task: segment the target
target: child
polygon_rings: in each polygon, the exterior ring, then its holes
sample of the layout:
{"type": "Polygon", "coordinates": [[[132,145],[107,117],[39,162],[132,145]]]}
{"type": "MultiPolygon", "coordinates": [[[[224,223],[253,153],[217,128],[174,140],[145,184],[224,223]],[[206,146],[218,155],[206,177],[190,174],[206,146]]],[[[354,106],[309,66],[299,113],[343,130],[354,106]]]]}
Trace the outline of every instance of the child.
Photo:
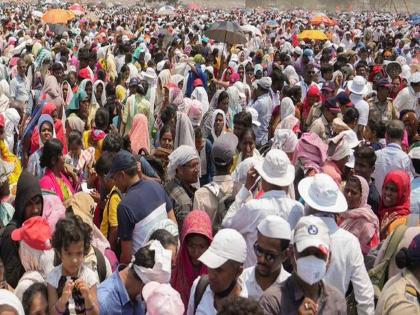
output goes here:
{"type": "Polygon", "coordinates": [[[83,146],[82,135],[77,131],[71,131],[68,135],[68,143],[69,151],[65,158],[65,162],[73,167],[74,171],[78,176],[81,181],[87,181],[89,176],[89,172],[94,162],[94,156],[95,152],[94,148],[90,147],[84,151],[83,146]]]}
{"type": "Polygon", "coordinates": [[[92,235],[92,231],[89,225],[85,224],[79,216],[71,215],[57,222],[55,233],[52,239],[52,244],[62,263],[53,269],[47,276],[48,290],[49,311],[51,315],[74,314],[99,314],[96,295],[96,287],[99,281],[96,273],[84,265],[84,258],[87,254],[90,247],[92,235]]]}

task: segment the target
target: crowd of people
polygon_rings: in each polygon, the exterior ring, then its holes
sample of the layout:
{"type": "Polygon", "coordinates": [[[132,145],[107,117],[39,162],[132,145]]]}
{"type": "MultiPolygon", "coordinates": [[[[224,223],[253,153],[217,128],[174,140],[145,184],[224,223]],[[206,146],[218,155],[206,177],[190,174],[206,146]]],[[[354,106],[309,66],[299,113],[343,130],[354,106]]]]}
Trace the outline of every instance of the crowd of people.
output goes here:
{"type": "Polygon", "coordinates": [[[381,13],[338,13],[316,25],[312,21],[314,13],[302,10],[217,10],[177,8],[172,14],[144,6],[99,8],[59,26],[44,23],[36,5],[1,5],[0,53],[0,314],[35,315],[89,314],[184,315],[334,314],[385,315],[420,314],[420,27],[408,17],[381,13]],[[208,31],[215,22],[226,21],[242,29],[235,34],[247,43],[217,42],[208,31]],[[323,40],[300,37],[305,29],[326,35],[323,40]]]}

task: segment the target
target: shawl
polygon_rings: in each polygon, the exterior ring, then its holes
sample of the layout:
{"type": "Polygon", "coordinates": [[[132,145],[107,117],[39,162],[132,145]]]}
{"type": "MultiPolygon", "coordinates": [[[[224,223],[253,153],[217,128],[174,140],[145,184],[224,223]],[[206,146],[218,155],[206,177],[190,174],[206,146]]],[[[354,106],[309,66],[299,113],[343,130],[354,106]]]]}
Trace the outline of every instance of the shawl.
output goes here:
{"type": "Polygon", "coordinates": [[[410,213],[410,199],[411,187],[410,178],[406,172],[401,170],[391,170],[386,176],[383,183],[381,196],[382,196],[379,209],[379,217],[381,229],[381,232],[388,228],[389,225],[398,218],[408,216],[410,213]],[[386,187],[389,183],[393,183],[397,188],[398,192],[397,201],[393,207],[387,208],[384,206],[383,199],[384,192],[386,187]]]}
{"type": "Polygon", "coordinates": [[[315,102],[319,102],[321,99],[321,93],[317,85],[311,85],[308,90],[306,95],[304,99],[303,105],[303,109],[302,116],[305,121],[307,117],[308,117],[311,106],[309,103],[309,97],[316,97],[319,99],[315,102]]]}
{"type": "Polygon", "coordinates": [[[53,103],[56,107],[60,114],[62,108],[64,104],[64,101],[62,97],[62,92],[61,87],[58,82],[54,75],[48,75],[45,79],[43,87],[41,93],[41,98],[46,100],[49,103],[53,103]]]}
{"type": "Polygon", "coordinates": [[[375,248],[379,239],[379,220],[372,210],[370,205],[368,203],[369,185],[363,177],[355,175],[359,182],[361,187],[361,196],[359,208],[351,209],[341,214],[342,221],[340,227],[354,234],[359,240],[363,255],[367,255],[371,249],[375,248]],[[376,240],[376,244],[372,240],[376,240]]]}
{"type": "MultiPolygon", "coordinates": [[[[44,189],[50,191],[55,192],[62,202],[66,201],[65,200],[64,194],[61,187],[60,188],[60,184],[51,169],[46,168],[44,176],[40,179],[39,183],[42,189],[44,189]]],[[[61,174],[60,178],[64,183],[71,194],[75,194],[72,186],[70,182],[64,175],[65,174],[61,174]]]]}
{"type": "Polygon", "coordinates": [[[72,131],[77,131],[83,134],[85,127],[85,122],[76,115],[73,114],[68,117],[66,121],[68,124],[68,125],[72,131]]]}
{"type": "Polygon", "coordinates": [[[131,131],[130,129],[129,134],[131,145],[131,149],[134,154],[138,154],[141,149],[146,149],[150,153],[150,140],[148,128],[148,121],[147,117],[143,114],[140,113],[134,116],[131,131]]]}
{"type": "Polygon", "coordinates": [[[294,117],[295,113],[295,107],[291,98],[287,97],[286,97],[281,100],[280,109],[280,114],[281,120],[285,119],[287,117],[293,115],[294,117]]]}
{"type": "Polygon", "coordinates": [[[202,235],[208,239],[210,244],[213,238],[211,219],[205,211],[193,210],[186,217],[184,221],[180,240],[181,244],[177,259],[176,266],[172,273],[171,284],[174,289],[178,291],[185,306],[187,306],[192,285],[196,277],[207,274],[207,268],[203,263],[198,273],[195,272],[188,253],[186,241],[189,235],[196,234],[202,235]]]}
{"type": "Polygon", "coordinates": [[[188,145],[195,148],[195,137],[194,130],[192,124],[190,120],[186,114],[178,111],[177,114],[176,128],[176,132],[174,142],[174,149],[175,149],[182,145],[188,145]]]}
{"type": "Polygon", "coordinates": [[[292,164],[296,165],[298,159],[300,159],[304,168],[309,169],[311,168],[318,172],[321,172],[321,168],[325,162],[327,158],[327,152],[328,148],[326,144],[323,142],[319,136],[311,132],[303,134],[298,143],[295,150],[292,161],[292,164]]]}
{"type": "Polygon", "coordinates": [[[206,90],[202,87],[196,87],[193,92],[191,96],[191,99],[195,99],[199,101],[202,105],[203,114],[204,112],[205,114],[208,110],[210,105],[209,104],[208,96],[206,90]]]}

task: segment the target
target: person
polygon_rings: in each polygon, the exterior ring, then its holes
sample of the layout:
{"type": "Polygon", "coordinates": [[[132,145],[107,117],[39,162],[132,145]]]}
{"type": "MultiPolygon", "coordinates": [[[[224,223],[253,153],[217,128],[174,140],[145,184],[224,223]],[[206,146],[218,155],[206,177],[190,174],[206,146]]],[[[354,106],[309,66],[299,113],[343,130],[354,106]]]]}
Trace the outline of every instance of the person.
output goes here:
{"type": "Polygon", "coordinates": [[[144,287],[142,291],[142,296],[146,303],[147,314],[152,315],[183,315],[185,310],[184,304],[182,302],[179,293],[175,290],[168,284],[161,284],[157,282],[148,282],[144,287]]]}
{"type": "Polygon", "coordinates": [[[209,139],[211,143],[215,143],[213,142],[219,137],[227,132],[226,117],[225,113],[222,109],[217,109],[213,111],[213,113],[211,121],[212,122],[211,127],[211,132],[208,136],[207,139],[209,139]]]}
{"type": "Polygon", "coordinates": [[[97,274],[83,263],[85,255],[87,255],[90,246],[92,229],[78,216],[70,216],[66,218],[59,220],[52,238],[52,245],[60,259],[61,263],[52,270],[47,276],[48,290],[49,313],[58,315],[71,311],[81,313],[99,314],[97,299],[97,285],[99,281],[97,274]]]}
{"type": "Polygon", "coordinates": [[[393,232],[398,225],[405,224],[407,223],[407,219],[410,213],[410,194],[411,190],[410,179],[407,173],[401,170],[390,170],[386,176],[383,183],[379,213],[380,226],[381,230],[380,233],[381,241],[393,232]]]}
{"type": "Polygon", "coordinates": [[[198,259],[208,248],[213,240],[212,223],[207,213],[200,210],[193,210],[186,216],[181,234],[180,243],[181,243],[176,262],[175,268],[172,273],[171,284],[180,294],[183,304],[187,306],[191,288],[195,279],[199,276],[207,274],[207,267],[200,261],[198,259]]]}
{"type": "Polygon", "coordinates": [[[257,228],[258,233],[256,242],[253,249],[257,258],[257,264],[244,270],[241,277],[247,289],[249,298],[258,301],[261,297],[264,291],[268,290],[272,286],[276,286],[286,280],[291,275],[281,266],[287,256],[291,235],[290,225],[287,221],[280,217],[275,215],[270,215],[261,221],[257,228]]]}
{"type": "Polygon", "coordinates": [[[321,173],[311,177],[307,177],[301,180],[298,186],[299,193],[305,202],[306,214],[315,214],[324,222],[328,229],[331,240],[330,252],[332,253],[330,265],[325,277],[325,281],[336,288],[344,295],[347,291],[351,281],[357,304],[357,310],[359,314],[372,314],[374,310],[374,293],[372,285],[365,267],[363,257],[358,239],[354,235],[338,226],[335,220],[335,215],[345,212],[348,207],[346,200],[344,196],[332,178],[326,174],[321,173]]]}
{"type": "Polygon", "coordinates": [[[268,141],[267,134],[268,136],[268,127],[272,112],[273,108],[272,100],[269,93],[271,86],[272,82],[270,77],[263,77],[256,81],[257,85],[257,88],[254,92],[254,100],[251,106],[253,108],[258,112],[258,120],[261,125],[256,131],[256,141],[258,147],[264,144],[268,141]]]}
{"type": "Polygon", "coordinates": [[[12,240],[11,235],[13,231],[21,227],[23,223],[30,218],[36,216],[42,216],[43,212],[43,200],[40,186],[38,180],[33,175],[24,170],[18,180],[15,201],[15,211],[12,219],[4,229],[1,240],[0,252],[1,260],[8,263],[5,264],[5,280],[14,288],[25,271],[19,256],[19,247],[18,243],[12,240]]]}
{"type": "Polygon", "coordinates": [[[44,146],[42,154],[40,160],[40,166],[45,169],[45,174],[40,180],[40,184],[41,188],[51,191],[57,194],[61,200],[63,202],[68,199],[74,194],[74,190],[73,186],[64,174],[64,164],[63,147],[60,141],[56,139],[53,139],[46,142],[44,146]]]}
{"type": "Polygon", "coordinates": [[[215,175],[212,182],[196,190],[194,196],[193,209],[200,209],[206,211],[213,223],[214,223],[221,218],[217,218],[218,213],[219,202],[226,197],[233,195],[233,180],[230,174],[230,170],[233,164],[238,140],[233,133],[228,133],[220,137],[214,143],[211,154],[213,163],[215,167],[215,175]]]}
{"type": "Polygon", "coordinates": [[[3,314],[24,315],[28,313],[25,313],[21,302],[17,297],[16,295],[9,291],[4,289],[0,289],[0,313],[3,314]]]}
{"type": "Polygon", "coordinates": [[[324,101],[320,109],[321,116],[313,121],[313,122],[310,126],[309,131],[316,134],[324,141],[325,141],[333,136],[333,130],[332,125],[333,121],[337,116],[340,112],[340,108],[337,104],[335,97],[328,99],[324,101]]]}
{"type": "Polygon", "coordinates": [[[240,276],[243,270],[243,264],[246,258],[247,252],[247,247],[244,238],[236,230],[230,229],[222,229],[215,235],[210,247],[197,259],[208,267],[208,277],[199,276],[195,279],[191,291],[187,311],[187,315],[200,314],[216,315],[217,312],[226,301],[231,298],[240,296],[246,298],[248,294],[245,286],[241,280],[240,276]],[[205,292],[199,292],[201,296],[201,300],[195,299],[197,289],[203,290],[205,292]]]}
{"type": "MultiPolygon", "coordinates": [[[[363,137],[366,143],[376,151],[384,148],[386,143],[382,143],[385,137],[386,127],[385,122],[380,120],[375,119],[371,118],[369,118],[367,125],[366,125],[363,133],[363,137]]],[[[373,112],[371,113],[376,115],[377,112],[373,112]]]]}
{"type": "Polygon", "coordinates": [[[416,94],[420,92],[420,73],[416,72],[411,75],[408,80],[408,85],[399,92],[394,100],[394,105],[399,112],[403,111],[404,109],[415,110],[418,118],[420,113],[419,110],[418,102],[416,94]]]}
{"type": "Polygon", "coordinates": [[[411,180],[412,176],[411,167],[411,162],[409,157],[401,148],[404,131],[404,124],[398,120],[391,120],[386,127],[386,136],[387,146],[380,150],[376,151],[376,155],[377,157],[374,171],[372,176],[375,180],[375,185],[378,191],[381,195],[384,179],[388,172],[392,170],[401,170],[406,172],[411,180]]]}
{"type": "Polygon", "coordinates": [[[55,62],[51,67],[51,75],[46,75],[43,87],[41,91],[41,98],[43,98],[47,101],[55,105],[57,111],[58,117],[63,118],[64,102],[62,94],[61,86],[64,76],[64,71],[63,67],[61,63],[55,62]]]}
{"type": "Polygon", "coordinates": [[[132,127],[129,132],[131,148],[133,154],[139,154],[140,150],[145,150],[148,154],[150,151],[150,143],[148,128],[148,119],[143,113],[139,113],[133,117],[132,127]]]}
{"type": "Polygon", "coordinates": [[[359,113],[359,118],[357,124],[358,124],[357,129],[357,134],[360,140],[362,138],[363,128],[367,125],[369,114],[369,104],[363,99],[364,95],[368,92],[368,88],[367,84],[366,79],[361,76],[355,76],[353,80],[349,82],[348,89],[350,93],[350,99],[359,113]]]}
{"type": "Polygon", "coordinates": [[[128,266],[120,265],[116,271],[112,275],[112,276],[100,284],[97,292],[100,315],[128,314],[141,315],[145,314],[144,306],[142,302],[142,293],[146,284],[153,281],[161,283],[168,283],[170,279],[171,265],[171,252],[163,248],[161,244],[157,241],[151,241],[137,250],[131,262],[128,266]]]}
{"type": "Polygon", "coordinates": [[[27,69],[27,63],[23,58],[19,58],[17,65],[17,75],[10,81],[9,92],[9,97],[11,101],[15,103],[14,107],[18,109],[18,112],[20,112],[20,116],[24,118],[23,121],[26,121],[26,118],[31,116],[32,112],[32,103],[30,102],[31,96],[31,85],[26,75],[27,69]]]}
{"type": "Polygon", "coordinates": [[[165,186],[166,191],[170,197],[173,205],[177,222],[180,230],[182,230],[182,224],[187,214],[192,210],[194,193],[197,189],[192,185],[198,182],[199,178],[200,162],[199,157],[195,148],[186,145],[182,145],[173,151],[169,157],[169,161],[167,173],[167,177],[168,181],[165,186]]]}
{"type": "Polygon", "coordinates": [[[245,315],[263,315],[264,313],[262,309],[257,302],[249,298],[238,297],[228,303],[224,304],[216,315],[234,315],[238,314],[245,315]]]}
{"type": "Polygon", "coordinates": [[[419,146],[420,137],[418,133],[418,129],[419,123],[417,119],[417,117],[414,111],[409,110],[405,110],[400,113],[400,120],[404,122],[405,128],[406,133],[407,131],[408,143],[410,147],[411,148],[415,148],[413,147],[419,146]]]}
{"type": "Polygon", "coordinates": [[[208,138],[210,135],[213,128],[214,123],[212,119],[214,111],[218,109],[222,110],[225,114],[225,116],[228,115],[229,96],[227,92],[223,90],[218,90],[220,91],[216,92],[212,99],[209,110],[205,112],[202,120],[200,126],[202,129],[204,138],[208,138]]]}
{"type": "MultiPolygon", "coordinates": [[[[287,156],[283,151],[276,149],[272,149],[267,154],[263,161],[257,161],[248,173],[246,183],[237,194],[235,201],[228,210],[222,224],[226,228],[232,228],[240,232],[244,237],[247,243],[247,248],[252,248],[257,238],[257,226],[267,215],[277,215],[288,221],[292,229],[304,212],[302,204],[288,197],[287,194],[289,185],[293,183],[295,176],[295,170],[287,156]],[[259,179],[261,175],[261,188],[264,194],[260,199],[251,199],[251,191],[259,179]]],[[[255,265],[257,261],[254,251],[249,251],[246,259],[245,266],[247,268],[255,265]]]]}
{"type": "Polygon", "coordinates": [[[238,146],[240,150],[239,154],[237,158],[236,164],[239,164],[241,161],[253,156],[260,157],[260,153],[259,152],[256,148],[256,137],[254,131],[251,129],[246,129],[241,132],[241,133],[239,137],[239,144],[238,146]]]}
{"type": "Polygon", "coordinates": [[[390,83],[389,83],[388,79],[380,79],[376,84],[377,94],[372,98],[368,101],[370,110],[377,110],[380,114],[381,120],[386,122],[398,118],[396,110],[394,106],[391,98],[389,98],[391,87],[390,83]]]}
{"type": "Polygon", "coordinates": [[[30,315],[48,315],[48,299],[47,286],[43,283],[35,283],[28,287],[25,291],[22,298],[22,303],[25,314],[30,315]]]}
{"type": "Polygon", "coordinates": [[[175,267],[178,253],[178,244],[179,242],[178,237],[179,233],[176,225],[170,219],[166,219],[161,222],[162,227],[157,229],[151,233],[150,238],[149,236],[149,241],[155,240],[159,241],[164,248],[171,251],[172,254],[171,259],[171,265],[172,271],[175,267]]]}
{"type": "Polygon", "coordinates": [[[334,254],[327,226],[320,218],[310,215],[301,218],[298,222],[294,231],[293,238],[293,252],[292,261],[294,273],[285,281],[278,285],[274,285],[264,292],[259,303],[266,314],[278,315],[287,314],[347,314],[346,302],[342,293],[325,281],[326,273],[330,267],[329,262],[334,254]]]}
{"type": "Polygon", "coordinates": [[[408,154],[411,160],[413,168],[414,178],[411,183],[410,206],[411,213],[420,215],[420,197],[419,193],[420,181],[420,147],[414,147],[416,148],[412,148],[408,154]]]}
{"type": "Polygon", "coordinates": [[[118,206],[117,210],[118,228],[118,236],[121,241],[121,249],[120,262],[126,264],[131,261],[132,254],[138,250],[145,242],[148,235],[155,225],[161,220],[168,218],[176,222],[170,199],[162,187],[154,181],[143,179],[139,171],[136,160],[128,151],[122,150],[113,157],[111,169],[107,176],[115,181],[115,185],[121,193],[125,194],[118,206]],[[143,198],[139,204],[139,196],[143,198]]]}
{"type": "Polygon", "coordinates": [[[87,181],[92,170],[95,159],[95,151],[92,147],[85,149],[83,145],[82,134],[78,131],[72,131],[67,134],[67,139],[69,151],[65,156],[65,164],[67,164],[73,168],[73,172],[77,175],[79,182],[87,181]]]}
{"type": "Polygon", "coordinates": [[[200,160],[201,173],[200,180],[200,186],[203,186],[207,184],[212,181],[214,174],[214,166],[211,159],[212,144],[210,140],[203,137],[203,133],[202,132],[201,127],[197,126],[194,128],[195,138],[195,148],[199,154],[200,160]]]}
{"type": "Polygon", "coordinates": [[[0,199],[1,197],[0,206],[0,228],[4,228],[11,221],[15,211],[15,209],[12,204],[10,197],[10,191],[9,176],[13,171],[15,167],[12,163],[10,163],[0,160],[0,199]]]}
{"type": "Polygon", "coordinates": [[[346,164],[348,163],[352,152],[348,141],[341,136],[345,133],[341,132],[338,136],[335,137],[330,140],[330,144],[334,147],[335,141],[339,142],[335,146],[334,151],[331,157],[326,161],[322,167],[322,172],[332,177],[339,187],[343,179],[346,164]]]}
{"type": "Polygon", "coordinates": [[[420,284],[420,234],[417,234],[407,248],[405,247],[398,252],[395,258],[399,268],[405,268],[395,276],[389,279],[383,288],[380,295],[375,313],[377,315],[416,314],[420,312],[419,300],[420,284]]]}
{"type": "Polygon", "coordinates": [[[368,200],[369,186],[366,180],[361,176],[355,175],[348,178],[343,192],[346,198],[348,206],[348,210],[340,215],[340,227],[354,234],[359,240],[363,255],[365,256],[372,250],[374,250],[379,243],[379,224],[378,217],[373,212],[367,202],[368,200]]]}

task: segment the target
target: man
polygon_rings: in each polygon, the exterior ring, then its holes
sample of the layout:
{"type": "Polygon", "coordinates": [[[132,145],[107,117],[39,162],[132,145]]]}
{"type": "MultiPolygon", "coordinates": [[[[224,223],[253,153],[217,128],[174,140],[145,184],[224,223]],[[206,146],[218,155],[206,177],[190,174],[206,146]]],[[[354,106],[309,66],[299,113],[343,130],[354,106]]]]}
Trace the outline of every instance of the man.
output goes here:
{"type": "Polygon", "coordinates": [[[369,116],[369,104],[364,100],[364,96],[368,91],[367,81],[361,76],[355,76],[353,80],[349,84],[348,89],[350,92],[350,99],[359,113],[357,132],[359,139],[362,139],[363,132],[364,128],[367,124],[369,116]]]}
{"type": "Polygon", "coordinates": [[[256,140],[257,146],[261,146],[265,144],[268,140],[268,131],[269,123],[271,115],[273,108],[272,100],[269,93],[272,83],[271,77],[263,77],[256,81],[257,85],[257,89],[254,92],[254,100],[251,106],[253,108],[258,112],[258,120],[260,125],[256,131],[256,140]]]}
{"type": "Polygon", "coordinates": [[[385,78],[380,80],[376,85],[377,90],[377,94],[372,98],[368,101],[370,110],[377,110],[380,114],[381,120],[385,122],[389,121],[393,119],[398,119],[397,112],[394,106],[391,98],[389,98],[390,93],[391,89],[391,85],[388,80],[385,78]]]}
{"type": "Polygon", "coordinates": [[[306,213],[315,215],[323,221],[328,229],[331,240],[330,250],[332,254],[329,268],[325,277],[325,281],[336,288],[345,296],[351,282],[355,296],[358,314],[372,314],[374,311],[374,293],[372,285],[365,267],[359,241],[354,235],[338,226],[335,220],[336,215],[347,210],[347,203],[345,198],[338,186],[330,176],[321,173],[311,177],[307,177],[300,181],[298,186],[298,190],[305,203],[306,208],[306,213]]]}
{"type": "Polygon", "coordinates": [[[17,63],[17,74],[15,78],[10,82],[9,93],[11,103],[11,107],[13,107],[18,110],[21,117],[24,117],[22,121],[26,121],[26,118],[32,114],[32,97],[30,83],[27,77],[26,78],[27,65],[24,59],[20,58],[17,63]]]}
{"type": "MultiPolygon", "coordinates": [[[[316,134],[324,141],[332,137],[334,133],[332,125],[333,121],[341,111],[341,110],[337,102],[335,96],[324,101],[320,108],[320,112],[321,116],[317,118],[310,124],[310,131],[316,134]]],[[[317,117],[317,110],[313,107],[314,110],[310,112],[309,117],[308,115],[307,123],[310,123],[312,118],[317,117]]]]}
{"type": "Polygon", "coordinates": [[[162,220],[168,218],[176,222],[171,202],[167,194],[159,184],[151,180],[147,180],[143,179],[137,163],[132,154],[124,150],[122,150],[115,155],[112,164],[111,169],[107,176],[115,181],[115,186],[117,186],[121,193],[125,194],[117,208],[118,229],[118,233],[121,243],[121,249],[120,262],[127,265],[131,260],[133,253],[137,251],[145,242],[151,230],[162,220]]]}
{"type": "Polygon", "coordinates": [[[206,315],[216,315],[221,306],[228,300],[235,297],[248,297],[246,287],[241,281],[240,276],[243,270],[243,264],[245,260],[247,251],[247,247],[244,239],[237,231],[230,229],[221,229],[215,236],[210,246],[198,260],[208,267],[208,277],[202,276],[197,278],[193,284],[188,305],[187,315],[199,314],[206,315]],[[196,294],[201,298],[196,301],[196,294]],[[196,293],[199,288],[201,292],[196,293]]]}
{"type": "Polygon", "coordinates": [[[295,85],[300,86],[301,90],[301,102],[304,102],[309,87],[316,84],[314,81],[316,76],[316,73],[315,68],[313,64],[308,64],[304,66],[303,71],[303,80],[302,80],[295,85]]]}
{"type": "Polygon", "coordinates": [[[314,54],[312,49],[307,48],[303,50],[302,56],[298,58],[294,64],[294,67],[296,71],[299,76],[304,76],[306,66],[313,63],[313,56],[314,54]]]}
{"type": "MultiPolygon", "coordinates": [[[[217,211],[220,203],[225,197],[232,196],[233,190],[233,179],[230,174],[230,170],[233,163],[238,141],[237,137],[231,133],[226,133],[215,140],[212,150],[212,161],[215,167],[215,175],[212,182],[202,187],[195,192],[193,209],[199,209],[207,212],[213,223],[215,223],[215,219],[218,219],[218,215],[223,215],[217,211]]],[[[209,160],[208,163],[212,163],[209,160]]],[[[221,223],[221,221],[216,223],[221,223]]]]}
{"type": "Polygon", "coordinates": [[[291,236],[291,232],[289,223],[279,216],[274,215],[270,215],[261,221],[257,228],[257,240],[254,246],[254,251],[257,257],[257,264],[244,270],[241,276],[248,291],[248,297],[257,301],[259,300],[264,291],[268,290],[270,287],[280,285],[280,283],[286,280],[290,275],[282,266],[282,261],[286,258],[291,236]]]}
{"type": "Polygon", "coordinates": [[[347,314],[347,310],[346,301],[344,295],[326,281],[323,281],[327,272],[329,262],[335,254],[334,249],[332,248],[327,226],[321,219],[315,216],[307,216],[300,219],[295,228],[293,238],[293,254],[292,262],[294,269],[294,273],[285,281],[279,285],[274,285],[264,292],[259,302],[266,314],[278,315],[293,314],[297,314],[301,315],[308,314],[323,314],[327,315],[332,314],[347,314]]]}
{"type": "Polygon", "coordinates": [[[106,280],[99,285],[97,292],[97,297],[101,315],[127,314],[140,315],[145,314],[144,308],[141,297],[144,286],[151,281],[162,283],[169,283],[171,272],[171,251],[164,249],[158,240],[150,242],[136,252],[131,263],[127,266],[120,265],[116,271],[106,280]]]}
{"type": "Polygon", "coordinates": [[[420,117],[420,108],[418,98],[419,100],[420,86],[420,72],[415,72],[417,73],[412,74],[408,81],[409,85],[401,90],[396,97],[394,101],[394,104],[397,110],[400,112],[405,109],[415,110],[417,117],[420,117]]]}
{"type": "Polygon", "coordinates": [[[391,120],[386,128],[386,134],[385,134],[387,145],[386,147],[376,152],[377,159],[375,165],[375,169],[372,176],[375,180],[375,185],[379,193],[382,194],[382,186],[385,177],[389,171],[398,169],[406,171],[412,179],[411,162],[409,157],[401,148],[405,125],[400,120],[391,120]]]}
{"type": "MultiPolygon", "coordinates": [[[[247,243],[247,248],[252,248],[257,239],[257,227],[262,220],[269,215],[276,215],[281,217],[287,221],[293,229],[299,219],[303,214],[303,207],[301,203],[291,199],[287,195],[289,186],[293,183],[295,175],[295,168],[291,163],[285,152],[277,149],[272,149],[267,154],[263,161],[257,162],[248,172],[245,186],[241,188],[236,197],[236,199],[229,209],[223,221],[222,225],[226,228],[233,228],[243,235],[247,243]],[[252,191],[257,184],[261,177],[261,187],[265,194],[259,199],[251,199],[252,195],[252,191]]],[[[244,267],[250,267],[255,265],[257,261],[254,251],[249,251],[244,267]]]]}
{"type": "Polygon", "coordinates": [[[197,183],[199,179],[200,167],[200,160],[196,149],[187,145],[182,145],[172,152],[169,156],[169,162],[167,170],[167,177],[169,181],[165,186],[165,190],[169,195],[173,204],[175,213],[180,230],[182,229],[183,221],[187,215],[193,208],[193,199],[196,188],[192,185],[197,183]]]}
{"type": "Polygon", "coordinates": [[[369,185],[368,203],[371,207],[374,213],[378,215],[379,211],[380,195],[371,176],[375,169],[376,155],[374,149],[369,146],[366,145],[355,148],[354,155],[355,160],[354,169],[355,174],[361,176],[366,179],[369,185]]]}

